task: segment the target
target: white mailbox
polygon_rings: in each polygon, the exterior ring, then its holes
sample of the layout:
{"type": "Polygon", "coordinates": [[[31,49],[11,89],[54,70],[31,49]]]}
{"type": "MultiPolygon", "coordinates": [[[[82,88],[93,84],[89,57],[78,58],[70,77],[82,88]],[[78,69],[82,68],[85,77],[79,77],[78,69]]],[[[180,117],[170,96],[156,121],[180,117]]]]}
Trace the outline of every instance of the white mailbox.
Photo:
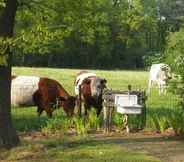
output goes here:
{"type": "Polygon", "coordinates": [[[137,95],[121,94],[115,94],[115,105],[117,108],[117,112],[118,112],[122,114],[141,114],[142,110],[142,105],[139,105],[138,103],[138,99],[137,95]]]}

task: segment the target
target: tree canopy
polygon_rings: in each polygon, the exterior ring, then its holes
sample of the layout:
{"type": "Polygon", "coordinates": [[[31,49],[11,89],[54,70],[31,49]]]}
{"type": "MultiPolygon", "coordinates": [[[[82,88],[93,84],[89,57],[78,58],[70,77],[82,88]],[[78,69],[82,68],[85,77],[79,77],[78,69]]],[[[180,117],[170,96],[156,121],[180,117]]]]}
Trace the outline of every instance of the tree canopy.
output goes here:
{"type": "Polygon", "coordinates": [[[19,0],[19,7],[17,13],[16,20],[15,33],[16,37],[14,38],[15,45],[13,49],[15,51],[14,64],[26,65],[30,65],[70,67],[82,67],[105,68],[134,68],[143,66],[143,62],[142,57],[151,51],[159,50],[156,45],[157,39],[157,20],[156,3],[152,0],[147,1],[135,0],[129,3],[129,1],[107,0],[76,0],[78,1],[65,0],[61,1],[57,0],[47,0],[31,1],[19,0]]]}

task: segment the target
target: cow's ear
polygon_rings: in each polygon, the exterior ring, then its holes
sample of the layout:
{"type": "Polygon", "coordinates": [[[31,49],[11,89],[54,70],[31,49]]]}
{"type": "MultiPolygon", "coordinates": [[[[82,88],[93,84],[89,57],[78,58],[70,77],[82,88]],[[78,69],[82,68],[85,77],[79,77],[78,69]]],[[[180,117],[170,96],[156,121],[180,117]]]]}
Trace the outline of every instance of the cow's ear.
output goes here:
{"type": "Polygon", "coordinates": [[[101,82],[101,84],[106,84],[107,82],[107,80],[106,79],[102,79],[101,82]]]}
{"type": "Polygon", "coordinates": [[[62,97],[63,96],[59,96],[58,99],[60,101],[66,101],[66,98],[62,97]]]}
{"type": "Polygon", "coordinates": [[[83,83],[88,84],[92,83],[91,82],[91,80],[87,78],[83,81],[83,83]]]}
{"type": "Polygon", "coordinates": [[[167,69],[165,68],[167,67],[163,66],[162,65],[161,70],[165,71],[167,69]]]}

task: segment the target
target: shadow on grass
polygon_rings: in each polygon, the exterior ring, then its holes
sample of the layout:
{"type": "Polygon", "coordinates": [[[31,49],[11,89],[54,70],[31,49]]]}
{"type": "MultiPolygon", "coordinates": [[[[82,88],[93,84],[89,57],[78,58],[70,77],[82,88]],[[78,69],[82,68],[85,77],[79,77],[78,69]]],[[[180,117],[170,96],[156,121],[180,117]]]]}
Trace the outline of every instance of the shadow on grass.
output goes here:
{"type": "MultiPolygon", "coordinates": [[[[36,111],[36,107],[26,107],[24,108],[13,108],[12,110],[13,122],[15,127],[17,131],[23,132],[28,131],[33,131],[31,130],[37,131],[41,130],[41,128],[45,127],[49,119],[44,111],[40,117],[38,116],[36,111]]],[[[53,120],[57,115],[57,117],[60,116],[60,111],[59,113],[57,109],[57,112],[54,112],[53,116],[53,120]]]]}

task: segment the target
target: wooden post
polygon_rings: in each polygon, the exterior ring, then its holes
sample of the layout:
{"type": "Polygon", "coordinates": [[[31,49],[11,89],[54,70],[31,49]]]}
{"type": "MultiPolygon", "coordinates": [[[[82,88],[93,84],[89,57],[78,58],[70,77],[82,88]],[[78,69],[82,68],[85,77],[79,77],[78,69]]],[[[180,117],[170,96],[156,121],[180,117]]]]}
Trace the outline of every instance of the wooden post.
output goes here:
{"type": "Polygon", "coordinates": [[[113,107],[112,106],[110,107],[109,108],[108,114],[109,112],[108,120],[109,118],[108,123],[108,132],[110,132],[111,131],[112,119],[113,107]]]}
{"type": "Polygon", "coordinates": [[[104,133],[109,133],[111,129],[112,113],[113,108],[113,104],[111,90],[110,91],[106,91],[103,96],[103,101],[104,99],[103,106],[103,119],[104,133]]]}
{"type": "Polygon", "coordinates": [[[126,132],[129,133],[130,131],[128,124],[128,115],[126,113],[123,120],[124,125],[126,129],[126,132]]]}
{"type": "MultiPolygon", "coordinates": [[[[107,126],[108,128],[107,121],[107,108],[105,104],[103,106],[103,119],[104,133],[108,132],[107,131],[107,126]]],[[[104,100],[104,103],[106,103],[106,100],[104,100]]]]}

